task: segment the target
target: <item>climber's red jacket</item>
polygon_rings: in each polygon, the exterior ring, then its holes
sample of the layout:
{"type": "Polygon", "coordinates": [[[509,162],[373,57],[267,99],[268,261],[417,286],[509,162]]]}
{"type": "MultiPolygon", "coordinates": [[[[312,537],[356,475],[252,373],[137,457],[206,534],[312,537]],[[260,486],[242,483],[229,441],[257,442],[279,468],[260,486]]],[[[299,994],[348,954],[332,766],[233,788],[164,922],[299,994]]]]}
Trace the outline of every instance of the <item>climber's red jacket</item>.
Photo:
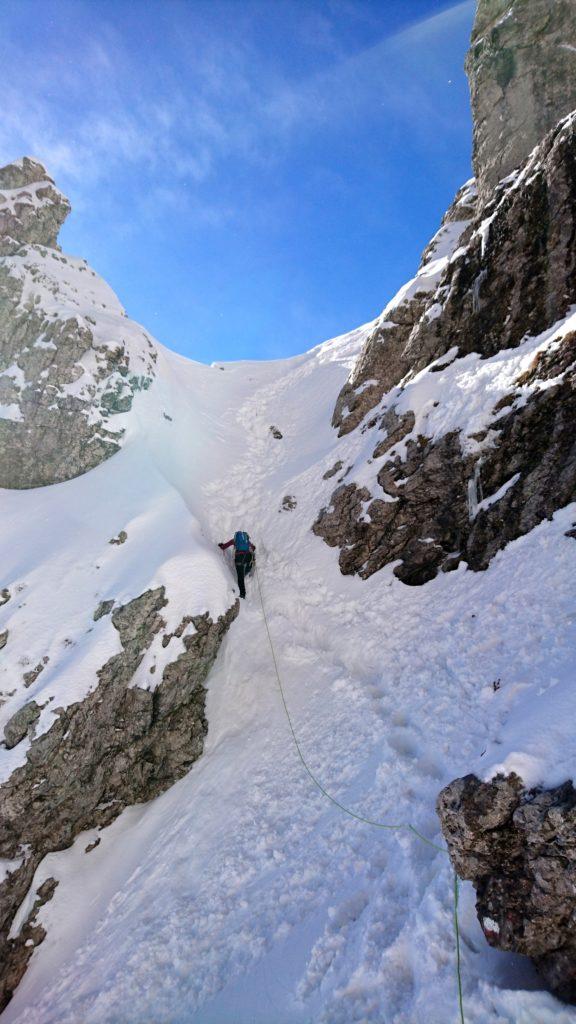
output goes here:
{"type": "MultiPolygon", "coordinates": [[[[219,547],[223,550],[227,549],[229,547],[234,545],[234,537],[226,543],[219,543],[219,547]]],[[[255,545],[250,542],[250,549],[253,553],[256,550],[255,545]]]]}

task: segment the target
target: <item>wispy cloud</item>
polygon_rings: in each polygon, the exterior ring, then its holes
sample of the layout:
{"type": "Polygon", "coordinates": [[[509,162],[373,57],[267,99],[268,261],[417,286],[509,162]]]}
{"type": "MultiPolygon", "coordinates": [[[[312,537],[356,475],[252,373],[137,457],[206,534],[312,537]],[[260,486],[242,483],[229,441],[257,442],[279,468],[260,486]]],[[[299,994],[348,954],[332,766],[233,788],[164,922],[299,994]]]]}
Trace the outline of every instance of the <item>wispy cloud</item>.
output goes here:
{"type": "Polygon", "coordinates": [[[269,100],[266,107],[267,119],[283,132],[300,129],[317,130],[319,126],[329,127],[348,122],[349,118],[380,107],[383,126],[388,114],[409,114],[416,132],[423,109],[429,117],[423,121],[431,133],[435,131],[442,116],[430,91],[430,79],[436,77],[445,60],[445,54],[442,43],[456,27],[470,24],[476,0],[466,0],[438,14],[420,21],[400,32],[383,38],[361,51],[342,58],[332,66],[296,86],[290,85],[279,89],[269,100]]]}
{"type": "Polygon", "coordinates": [[[324,70],[292,76],[288,65],[279,67],[246,38],[231,39],[226,31],[204,31],[187,18],[187,4],[175,7],[172,45],[173,64],[160,47],[153,56],[134,48],[116,24],[100,16],[95,23],[93,5],[78,2],[65,9],[76,13],[83,29],[72,49],[70,35],[45,47],[40,40],[12,41],[1,74],[0,163],[29,152],[43,160],[54,175],[65,177],[76,189],[85,191],[135,165],[152,177],[158,201],[169,202],[176,183],[184,180],[198,187],[220,168],[236,163],[268,164],[282,158],[298,140],[318,131],[332,131],[378,105],[384,114],[425,107],[432,131],[436,114],[422,75],[410,74],[413,63],[434,60],[434,45],[459,20],[470,18],[474,0],[469,0],[356,53],[348,54],[336,34],[331,10],[340,9],[347,0],[332,0],[324,12],[313,11],[303,16],[301,30],[324,55],[324,70]],[[24,60],[23,46],[35,45],[33,60],[24,60]]]}

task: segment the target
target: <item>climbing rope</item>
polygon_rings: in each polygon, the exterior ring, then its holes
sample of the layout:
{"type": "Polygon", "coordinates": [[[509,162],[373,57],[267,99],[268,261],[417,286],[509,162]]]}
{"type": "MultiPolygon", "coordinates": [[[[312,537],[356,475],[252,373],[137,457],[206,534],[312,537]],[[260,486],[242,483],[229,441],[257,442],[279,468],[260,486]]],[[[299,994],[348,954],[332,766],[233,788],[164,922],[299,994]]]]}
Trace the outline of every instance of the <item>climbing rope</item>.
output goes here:
{"type": "MultiPolygon", "coordinates": [[[[344,805],[327,791],[309,766],[302,751],[292,720],[286,699],[265,607],[262,588],[257,564],[255,562],[255,572],[264,622],[282,703],[296,750],[305,772],[324,797],[348,816],[370,826],[390,831],[409,831],[423,842],[437,851],[447,854],[447,850],[437,845],[421,833],[411,824],[400,823],[396,824],[382,822],[363,816],[344,805]]],[[[456,951],[456,968],[460,1018],[461,1024],[465,1024],[461,970],[460,933],[458,915],[459,887],[458,878],[454,872],[454,911],[453,915],[456,951]]]]}
{"type": "Polygon", "coordinates": [[[459,895],[459,880],[455,871],[454,873],[454,927],[456,946],[456,968],[458,988],[459,1010],[460,1014],[461,1024],[465,1024],[463,1001],[461,970],[460,934],[458,913],[459,895]]]}

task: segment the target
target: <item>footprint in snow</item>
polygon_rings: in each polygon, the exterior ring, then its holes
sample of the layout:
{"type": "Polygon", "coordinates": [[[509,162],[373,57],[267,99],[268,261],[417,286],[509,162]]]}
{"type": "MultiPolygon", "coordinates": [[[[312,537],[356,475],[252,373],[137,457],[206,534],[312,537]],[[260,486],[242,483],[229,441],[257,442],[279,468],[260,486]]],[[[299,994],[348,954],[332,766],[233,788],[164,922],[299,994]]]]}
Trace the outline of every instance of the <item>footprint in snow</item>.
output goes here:
{"type": "Polygon", "coordinates": [[[408,731],[399,731],[390,735],[387,739],[388,745],[399,754],[403,757],[412,760],[417,758],[419,752],[416,737],[408,731]]]}

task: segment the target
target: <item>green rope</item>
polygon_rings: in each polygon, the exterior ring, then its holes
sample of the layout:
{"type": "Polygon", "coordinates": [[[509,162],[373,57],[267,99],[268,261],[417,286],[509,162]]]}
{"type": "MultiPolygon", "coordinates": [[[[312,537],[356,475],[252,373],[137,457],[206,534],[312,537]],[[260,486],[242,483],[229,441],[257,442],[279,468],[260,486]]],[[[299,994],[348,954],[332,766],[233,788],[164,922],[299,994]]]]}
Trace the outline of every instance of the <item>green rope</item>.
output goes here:
{"type": "Polygon", "coordinates": [[[461,968],[460,934],[458,913],[459,895],[459,880],[455,871],[454,874],[454,927],[456,942],[456,967],[458,990],[459,1007],[461,1024],[465,1024],[462,987],[461,968]]]}
{"type": "MultiPolygon", "coordinates": [[[[423,842],[439,852],[447,854],[447,850],[437,845],[421,833],[411,824],[394,824],[381,822],[361,815],[347,807],[329,793],[315,775],[309,766],[304,756],[295,730],[286,699],[265,608],[258,566],[255,564],[255,572],[266,631],[282,702],[296,750],[302,765],[312,782],[326,798],[348,816],[371,826],[385,830],[394,831],[410,831],[423,842]]],[[[458,988],[460,1018],[461,1024],[465,1024],[463,1001],[461,970],[460,937],[458,918],[458,902],[459,892],[457,876],[454,872],[454,926],[456,945],[456,968],[458,988]]]]}

